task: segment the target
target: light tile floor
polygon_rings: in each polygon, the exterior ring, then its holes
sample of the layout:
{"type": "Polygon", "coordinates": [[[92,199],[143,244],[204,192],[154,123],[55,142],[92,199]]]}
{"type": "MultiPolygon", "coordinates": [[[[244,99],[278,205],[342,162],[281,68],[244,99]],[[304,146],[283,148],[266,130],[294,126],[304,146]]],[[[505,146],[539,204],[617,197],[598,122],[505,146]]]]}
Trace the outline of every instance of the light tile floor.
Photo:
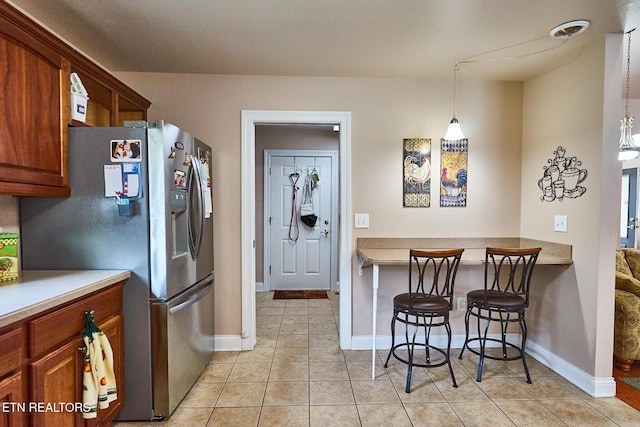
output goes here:
{"type": "Polygon", "coordinates": [[[458,350],[452,350],[455,362],[453,367],[459,387],[453,389],[447,367],[414,370],[410,395],[405,393],[406,366],[392,359],[387,370],[383,366],[388,351],[381,350],[378,354],[375,380],[371,379],[371,351],[340,351],[338,336],[338,295],[331,293],[327,300],[272,300],[273,292],[257,293],[257,328],[258,343],[252,352],[217,352],[196,384],[170,418],[162,422],[134,423],[113,423],[116,427],[167,426],[324,426],[567,426],[640,426],[640,412],[615,398],[593,398],[534,359],[528,358],[533,384],[526,383],[520,361],[510,362],[486,361],[482,382],[475,382],[477,356],[466,352],[462,360],[457,359],[458,350]]]}

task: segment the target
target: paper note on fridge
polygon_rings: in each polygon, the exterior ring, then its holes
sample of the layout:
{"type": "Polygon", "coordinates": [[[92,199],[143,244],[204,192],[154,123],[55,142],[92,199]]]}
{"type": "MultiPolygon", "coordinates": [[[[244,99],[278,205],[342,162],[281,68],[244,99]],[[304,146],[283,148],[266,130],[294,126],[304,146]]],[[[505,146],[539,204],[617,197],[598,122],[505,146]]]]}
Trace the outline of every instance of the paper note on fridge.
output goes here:
{"type": "Polygon", "coordinates": [[[139,176],[136,174],[128,174],[125,183],[125,197],[137,197],[139,192],[139,176]]]}
{"type": "Polygon", "coordinates": [[[127,164],[123,164],[124,190],[124,196],[130,198],[134,198],[139,196],[140,190],[140,168],[138,163],[131,163],[127,164]]]}
{"type": "Polygon", "coordinates": [[[122,173],[121,164],[115,165],[104,165],[104,179],[105,197],[118,197],[122,196],[123,183],[122,178],[122,173]]]}

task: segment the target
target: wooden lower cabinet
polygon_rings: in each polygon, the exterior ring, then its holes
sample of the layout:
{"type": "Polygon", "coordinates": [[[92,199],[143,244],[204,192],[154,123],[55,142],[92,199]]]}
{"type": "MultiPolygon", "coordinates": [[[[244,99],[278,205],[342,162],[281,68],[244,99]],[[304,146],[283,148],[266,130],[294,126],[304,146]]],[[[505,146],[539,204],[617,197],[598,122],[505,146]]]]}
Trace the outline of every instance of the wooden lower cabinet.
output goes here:
{"type": "Polygon", "coordinates": [[[122,282],[118,284],[21,322],[6,328],[7,332],[0,334],[0,362],[12,362],[0,365],[0,427],[27,426],[82,426],[86,427],[109,426],[124,406],[124,330],[122,310],[122,282]],[[84,361],[84,345],[83,336],[85,311],[94,310],[96,324],[107,336],[114,353],[114,369],[118,394],[117,400],[111,402],[108,408],[98,410],[97,418],[84,420],[82,412],[82,388],[84,361]],[[27,351],[23,351],[26,343],[27,351]],[[50,332],[45,333],[44,327],[50,332]]]}
{"type": "Polygon", "coordinates": [[[31,425],[44,427],[53,426],[80,426],[87,425],[94,426],[109,425],[123,407],[123,359],[122,355],[123,329],[122,315],[116,315],[103,324],[98,326],[107,336],[114,352],[114,366],[116,377],[116,382],[119,387],[119,398],[110,404],[109,408],[98,410],[98,418],[84,420],[78,407],[82,402],[82,389],[84,357],[84,342],[80,339],[70,341],[65,345],[29,365],[31,381],[31,390],[30,401],[42,403],[50,406],[38,411],[31,413],[31,425]]]}

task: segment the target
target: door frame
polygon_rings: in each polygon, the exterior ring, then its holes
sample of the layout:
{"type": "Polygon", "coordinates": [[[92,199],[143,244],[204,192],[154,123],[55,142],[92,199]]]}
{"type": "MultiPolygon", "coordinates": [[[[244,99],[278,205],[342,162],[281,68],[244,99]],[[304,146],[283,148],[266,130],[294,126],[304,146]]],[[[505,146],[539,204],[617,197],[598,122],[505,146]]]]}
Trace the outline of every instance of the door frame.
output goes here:
{"type": "Polygon", "coordinates": [[[263,200],[264,210],[263,214],[264,218],[263,257],[264,257],[263,268],[263,280],[265,290],[271,290],[271,276],[269,272],[269,267],[271,264],[271,251],[267,250],[270,248],[271,230],[267,225],[269,219],[271,208],[271,199],[270,195],[271,177],[269,171],[271,164],[272,157],[331,157],[331,206],[329,236],[330,240],[330,291],[339,291],[339,285],[337,265],[338,253],[338,241],[334,236],[338,222],[338,216],[339,204],[338,194],[339,190],[338,185],[339,173],[338,152],[334,150],[300,150],[278,149],[266,149],[264,152],[264,196],[263,200]]]}
{"type": "MultiPolygon", "coordinates": [[[[622,172],[622,176],[628,175],[629,179],[629,197],[626,216],[626,221],[621,221],[621,227],[629,226],[630,225],[634,226],[638,225],[638,221],[630,221],[629,218],[637,218],[637,180],[638,170],[637,166],[632,168],[623,168],[622,172]]],[[[622,247],[636,248],[636,229],[631,227],[628,231],[628,236],[625,240],[632,245],[630,246],[624,246],[622,247]]],[[[623,243],[622,237],[620,239],[620,247],[623,243]]],[[[622,196],[621,201],[622,203],[622,196]]]]}
{"type": "Polygon", "coordinates": [[[339,169],[340,173],[339,192],[340,205],[339,219],[339,248],[338,261],[340,288],[340,345],[342,349],[351,349],[352,334],[351,285],[353,246],[351,224],[352,209],[351,202],[351,113],[347,111],[285,111],[263,110],[241,110],[241,258],[242,328],[241,332],[242,350],[252,350],[256,342],[256,306],[255,291],[256,277],[255,232],[256,228],[255,211],[256,200],[255,185],[255,126],[263,124],[331,124],[340,126],[339,145],[339,169]]]}

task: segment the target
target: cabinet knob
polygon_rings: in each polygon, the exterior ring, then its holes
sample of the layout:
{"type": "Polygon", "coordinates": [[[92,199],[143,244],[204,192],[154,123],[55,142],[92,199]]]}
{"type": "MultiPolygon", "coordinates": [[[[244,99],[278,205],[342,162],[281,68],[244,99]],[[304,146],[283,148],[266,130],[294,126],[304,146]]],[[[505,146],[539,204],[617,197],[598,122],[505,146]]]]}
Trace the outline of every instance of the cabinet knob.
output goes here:
{"type": "Polygon", "coordinates": [[[87,348],[84,346],[82,346],[78,348],[78,351],[84,353],[86,352],[87,348]]]}

